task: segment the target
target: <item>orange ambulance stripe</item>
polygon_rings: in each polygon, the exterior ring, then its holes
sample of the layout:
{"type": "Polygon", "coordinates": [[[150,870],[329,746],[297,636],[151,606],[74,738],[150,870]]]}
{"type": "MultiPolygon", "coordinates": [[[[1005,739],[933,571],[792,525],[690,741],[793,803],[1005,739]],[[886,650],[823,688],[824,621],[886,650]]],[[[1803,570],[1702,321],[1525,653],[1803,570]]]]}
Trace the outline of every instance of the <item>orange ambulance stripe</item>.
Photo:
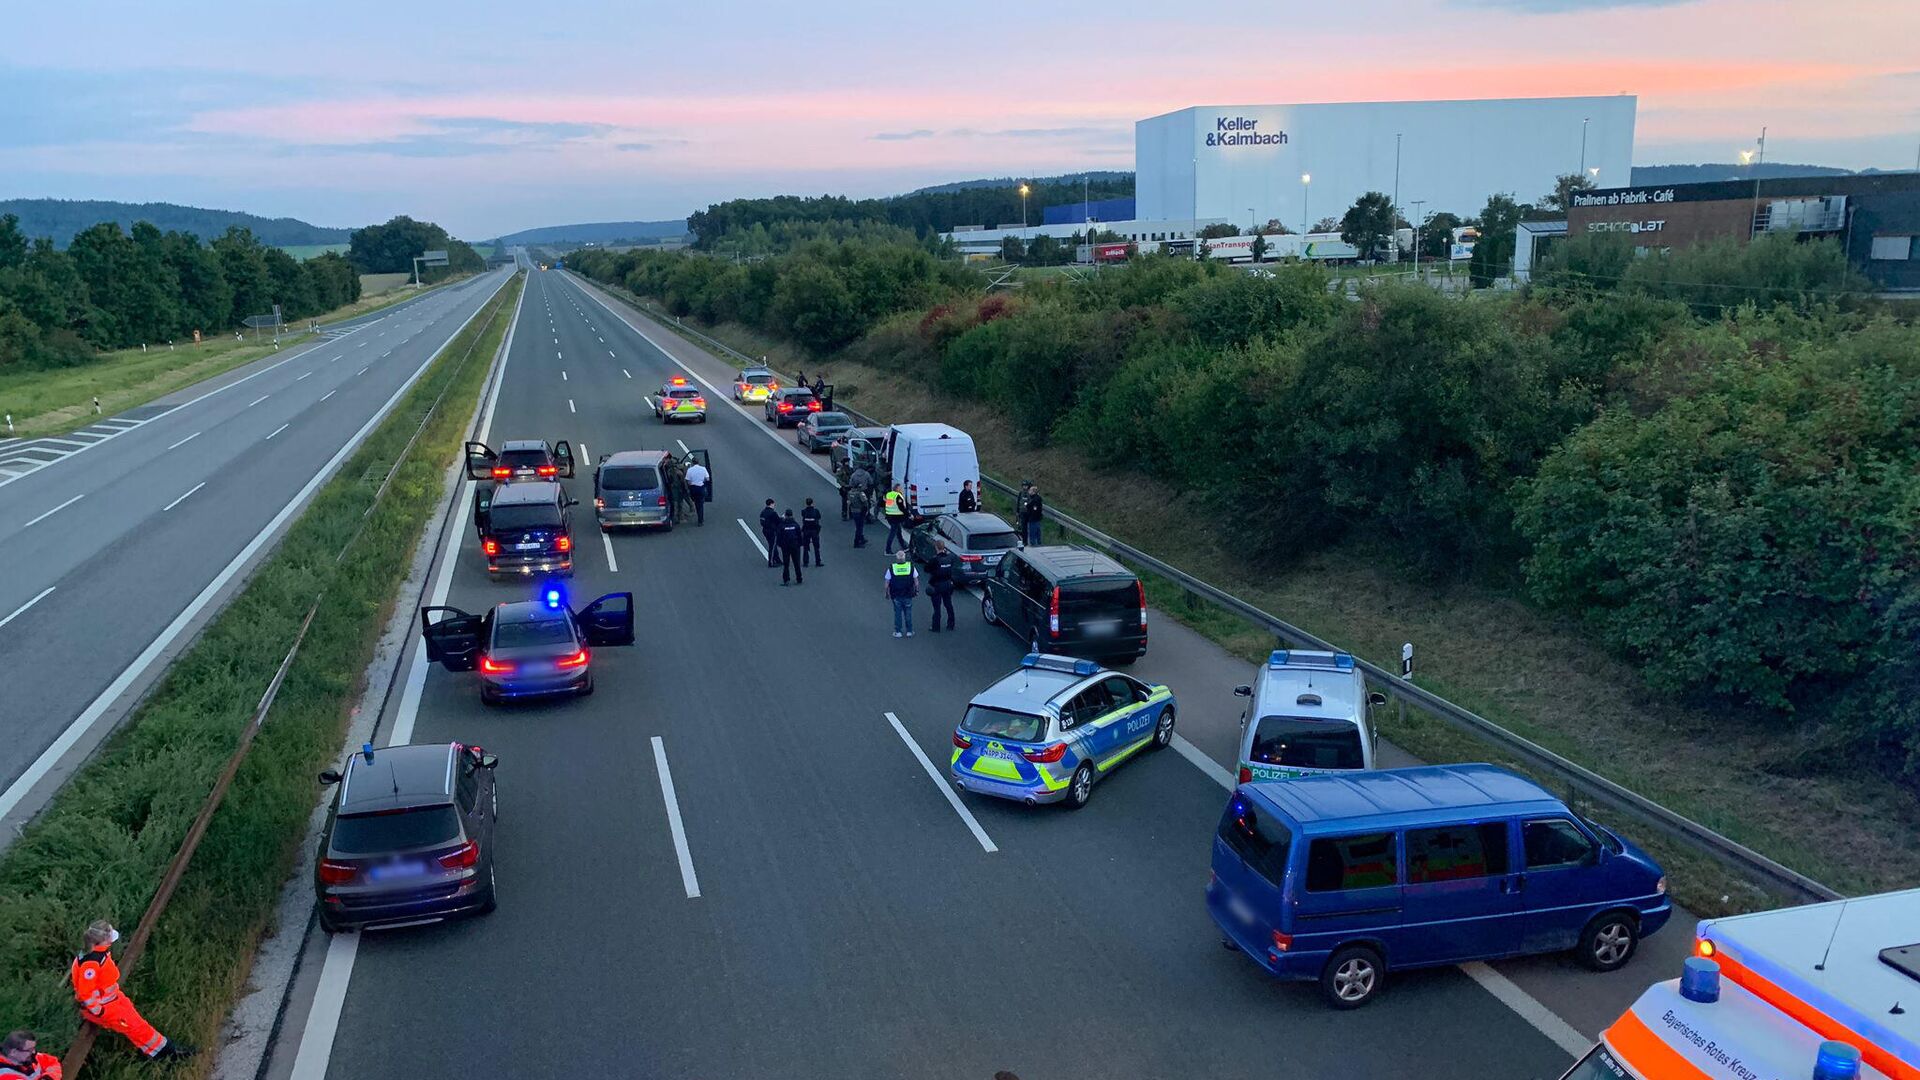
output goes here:
{"type": "Polygon", "coordinates": [[[1629,1010],[1604,1033],[1605,1040],[1619,1058],[1644,1080],[1710,1080],[1708,1074],[1684,1058],[1675,1048],[1655,1034],[1637,1015],[1629,1010]]]}
{"type": "Polygon", "coordinates": [[[1733,959],[1723,949],[1712,958],[1719,963],[1725,976],[1825,1039],[1841,1041],[1861,1050],[1864,1063],[1878,1070],[1893,1080],[1920,1080],[1920,1068],[1902,1061],[1862,1036],[1733,959]]]}

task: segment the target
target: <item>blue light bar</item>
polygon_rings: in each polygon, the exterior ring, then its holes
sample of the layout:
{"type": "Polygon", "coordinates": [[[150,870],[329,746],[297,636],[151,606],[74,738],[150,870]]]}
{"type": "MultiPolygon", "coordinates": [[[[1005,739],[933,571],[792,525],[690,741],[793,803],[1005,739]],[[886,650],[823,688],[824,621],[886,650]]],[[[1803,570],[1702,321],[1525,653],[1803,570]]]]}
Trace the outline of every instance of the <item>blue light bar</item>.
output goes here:
{"type": "Polygon", "coordinates": [[[1861,1073],[1861,1051],[1846,1043],[1829,1040],[1821,1043],[1813,1072],[1813,1080],[1857,1080],[1861,1073]]]}
{"type": "Polygon", "coordinates": [[[1047,670],[1086,676],[1097,674],[1101,669],[1095,661],[1034,653],[1029,653],[1021,658],[1021,668],[1047,670]]]}
{"type": "Polygon", "coordinates": [[[1355,666],[1355,661],[1352,655],[1344,653],[1335,653],[1334,660],[1335,667],[1341,670],[1352,670],[1355,666]]]}
{"type": "Polygon", "coordinates": [[[1716,1002],[1720,995],[1720,968],[1717,962],[1707,958],[1695,956],[1686,958],[1683,964],[1683,971],[1680,981],[1680,994],[1687,1000],[1705,1004],[1716,1002]]]}
{"type": "MultiPolygon", "coordinates": [[[[1291,650],[1274,650],[1269,657],[1267,666],[1271,669],[1284,668],[1294,661],[1291,650]]],[[[1354,656],[1346,653],[1332,653],[1331,663],[1336,670],[1351,671],[1356,667],[1354,656]]],[[[1316,667],[1324,662],[1317,659],[1318,653],[1312,663],[1316,667]]],[[[1310,662],[1303,658],[1299,662],[1305,666],[1310,662]]]]}
{"type": "Polygon", "coordinates": [[[1269,668],[1275,668],[1284,667],[1288,662],[1288,658],[1289,654],[1287,650],[1275,650],[1270,655],[1268,662],[1269,668]]]}
{"type": "Polygon", "coordinates": [[[551,609],[557,609],[562,606],[562,594],[560,590],[556,588],[548,588],[544,594],[544,600],[545,606],[551,609]]]}

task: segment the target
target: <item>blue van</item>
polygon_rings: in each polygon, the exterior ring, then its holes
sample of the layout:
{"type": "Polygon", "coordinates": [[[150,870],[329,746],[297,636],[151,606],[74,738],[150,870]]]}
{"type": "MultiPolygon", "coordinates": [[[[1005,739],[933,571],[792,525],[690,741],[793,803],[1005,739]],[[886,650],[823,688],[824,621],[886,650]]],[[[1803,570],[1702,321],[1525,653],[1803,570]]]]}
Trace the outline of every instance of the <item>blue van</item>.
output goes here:
{"type": "Polygon", "coordinates": [[[1536,783],[1490,764],[1470,764],[1320,775],[1242,785],[1233,793],[1215,836],[1207,905],[1229,948],[1243,952],[1276,977],[1317,981],[1335,1008],[1354,1009],[1373,999],[1389,971],[1572,949],[1593,970],[1614,971],[1629,961],[1640,939],[1661,929],[1672,913],[1662,870],[1651,857],[1620,836],[1577,815],[1536,783]]]}

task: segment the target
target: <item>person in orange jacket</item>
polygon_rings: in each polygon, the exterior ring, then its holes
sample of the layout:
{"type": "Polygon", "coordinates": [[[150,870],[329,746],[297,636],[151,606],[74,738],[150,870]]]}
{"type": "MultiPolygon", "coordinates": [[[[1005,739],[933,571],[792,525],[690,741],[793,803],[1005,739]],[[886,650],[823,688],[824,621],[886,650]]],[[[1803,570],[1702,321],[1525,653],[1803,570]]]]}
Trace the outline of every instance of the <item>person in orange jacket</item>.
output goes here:
{"type": "Polygon", "coordinates": [[[74,959],[70,971],[75,997],[85,1019],[104,1029],[121,1033],[148,1059],[191,1056],[193,1049],[174,1044],[142,1017],[133,1004],[120,989],[120,974],[110,948],[119,938],[118,932],[104,918],[90,925],[85,934],[86,951],[74,959]]]}
{"type": "Polygon", "coordinates": [[[37,1039],[30,1031],[16,1030],[8,1035],[0,1045],[0,1080],[62,1080],[61,1061],[52,1054],[37,1053],[37,1039]]]}

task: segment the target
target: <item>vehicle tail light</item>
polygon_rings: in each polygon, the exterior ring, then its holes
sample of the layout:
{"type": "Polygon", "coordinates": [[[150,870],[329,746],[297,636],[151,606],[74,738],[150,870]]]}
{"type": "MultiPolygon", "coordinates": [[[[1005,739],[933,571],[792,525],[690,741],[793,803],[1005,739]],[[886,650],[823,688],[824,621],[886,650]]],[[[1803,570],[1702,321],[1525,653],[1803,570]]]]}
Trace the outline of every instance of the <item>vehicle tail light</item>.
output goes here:
{"type": "Polygon", "coordinates": [[[514,672],[517,668],[516,664],[510,661],[497,661],[484,655],[480,662],[480,669],[483,673],[492,674],[506,674],[514,672]]]}
{"type": "Polygon", "coordinates": [[[1147,627],[1147,603],[1143,583],[1137,580],[1136,585],[1139,604],[1139,627],[1144,631],[1147,627]]]}
{"type": "Polygon", "coordinates": [[[696,397],[692,399],[692,404],[703,407],[706,405],[706,401],[704,397],[696,397]]]}
{"type": "Polygon", "coordinates": [[[665,507],[669,505],[669,499],[667,495],[663,493],[658,498],[658,506],[665,507]]]}
{"type": "Polygon", "coordinates": [[[809,411],[818,412],[822,410],[822,404],[818,399],[807,401],[807,407],[809,411]]]}
{"type": "Polygon", "coordinates": [[[536,468],[536,474],[542,477],[550,477],[557,476],[557,466],[551,465],[543,465],[536,468]]]}
{"type": "Polygon", "coordinates": [[[1049,631],[1051,637],[1058,637],[1060,632],[1060,602],[1061,590],[1057,585],[1051,594],[1049,606],[1049,631]]]}
{"type": "Polygon", "coordinates": [[[497,541],[489,538],[483,541],[483,550],[485,554],[490,556],[499,554],[499,545],[497,541]]]}
{"type": "Polygon", "coordinates": [[[583,646],[573,654],[556,661],[555,666],[560,669],[567,669],[583,667],[589,662],[589,653],[583,646]]]}
{"type": "Polygon", "coordinates": [[[555,539],[555,545],[557,550],[561,552],[569,552],[572,546],[572,542],[570,536],[562,535],[555,539]]]}
{"type": "Polygon", "coordinates": [[[1272,932],[1273,949],[1278,952],[1285,952],[1289,950],[1293,940],[1291,935],[1278,930],[1272,932]]]}
{"type": "Polygon", "coordinates": [[[981,561],[983,557],[979,555],[960,554],[959,558],[962,562],[973,563],[981,561]]]}
{"type": "Polygon", "coordinates": [[[964,749],[970,748],[971,744],[971,739],[964,734],[956,733],[953,737],[952,741],[955,748],[964,749]]]}
{"type": "Polygon", "coordinates": [[[491,469],[491,475],[497,479],[501,479],[510,477],[511,471],[510,467],[496,466],[491,469]]]}
{"type": "Polygon", "coordinates": [[[1253,778],[1250,767],[1243,765],[1239,767],[1237,775],[1237,782],[1242,784],[1251,782],[1253,778]]]}
{"type": "Polygon", "coordinates": [[[477,864],[480,851],[477,841],[469,840],[461,846],[448,854],[439,857],[438,861],[442,867],[449,869],[463,869],[472,867],[477,864]]]}
{"type": "Polygon", "coordinates": [[[594,501],[596,509],[604,509],[605,504],[603,497],[596,496],[594,501]]]}
{"type": "Polygon", "coordinates": [[[792,404],[787,402],[783,402],[776,405],[776,410],[783,413],[792,411],[792,404]]]}
{"type": "Polygon", "coordinates": [[[1061,760],[1066,750],[1065,742],[1058,742],[1039,750],[1022,750],[1022,756],[1028,761],[1038,763],[1055,763],[1061,760]]]}
{"type": "Polygon", "coordinates": [[[357,867],[353,864],[323,859],[318,865],[318,875],[323,884],[336,885],[348,883],[357,876],[357,867]]]}

